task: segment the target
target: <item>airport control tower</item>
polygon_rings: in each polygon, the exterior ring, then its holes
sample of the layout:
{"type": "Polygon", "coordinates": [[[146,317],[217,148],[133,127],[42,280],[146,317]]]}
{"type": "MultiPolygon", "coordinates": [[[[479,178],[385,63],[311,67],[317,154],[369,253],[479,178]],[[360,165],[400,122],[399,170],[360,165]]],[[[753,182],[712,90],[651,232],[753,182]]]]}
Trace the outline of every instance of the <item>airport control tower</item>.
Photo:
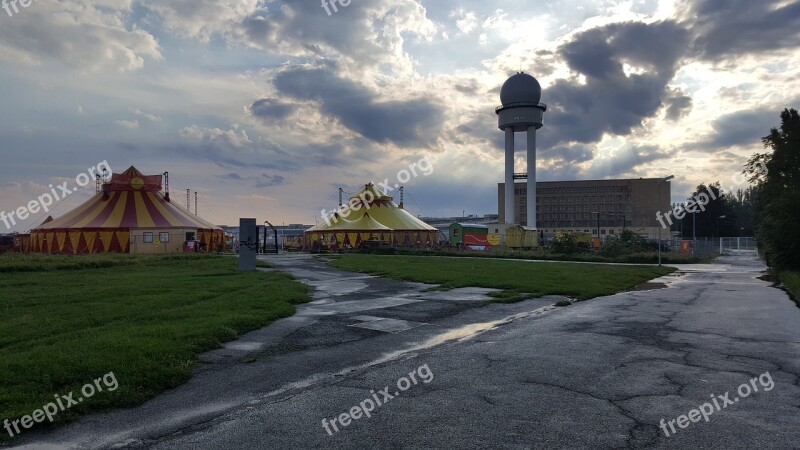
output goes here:
{"type": "Polygon", "coordinates": [[[536,228],[536,131],[543,126],[543,115],[546,110],[546,105],[540,103],[542,91],[540,84],[533,76],[520,72],[510,77],[502,86],[500,95],[502,105],[495,110],[498,116],[499,128],[505,132],[505,180],[504,195],[505,223],[511,225],[518,224],[520,220],[515,220],[514,195],[514,136],[516,132],[527,132],[527,201],[526,206],[528,227],[536,228]]]}

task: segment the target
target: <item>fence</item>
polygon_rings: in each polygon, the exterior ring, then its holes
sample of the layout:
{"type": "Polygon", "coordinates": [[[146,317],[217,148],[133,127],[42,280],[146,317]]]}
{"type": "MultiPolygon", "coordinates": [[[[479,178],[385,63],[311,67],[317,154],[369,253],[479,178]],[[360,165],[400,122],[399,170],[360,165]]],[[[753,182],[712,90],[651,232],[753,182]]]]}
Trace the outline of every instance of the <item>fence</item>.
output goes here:
{"type": "Polygon", "coordinates": [[[721,237],[719,240],[719,250],[720,254],[726,254],[730,255],[741,254],[756,254],[758,250],[756,242],[753,237],[721,237]]]}
{"type": "MultiPolygon", "coordinates": [[[[757,253],[757,247],[754,237],[711,237],[685,238],[675,237],[668,239],[662,240],[662,252],[667,253],[676,253],[686,255],[690,255],[699,258],[706,258],[721,255],[742,254],[757,253]]],[[[652,241],[654,246],[656,241],[652,241]]]]}

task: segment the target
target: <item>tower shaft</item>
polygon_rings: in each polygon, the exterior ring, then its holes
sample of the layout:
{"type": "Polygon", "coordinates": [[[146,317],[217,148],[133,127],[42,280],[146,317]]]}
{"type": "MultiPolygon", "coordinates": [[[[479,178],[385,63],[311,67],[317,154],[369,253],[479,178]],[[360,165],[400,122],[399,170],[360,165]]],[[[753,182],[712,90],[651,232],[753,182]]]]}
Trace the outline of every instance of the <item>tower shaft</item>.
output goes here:
{"type": "Polygon", "coordinates": [[[529,127],[527,130],[527,201],[526,205],[527,213],[527,226],[536,228],[537,224],[536,197],[536,127],[529,127]]]}
{"type": "Polygon", "coordinates": [[[513,178],[514,170],[514,129],[509,127],[505,129],[505,175],[504,198],[504,212],[505,224],[515,224],[514,180],[513,178]]]}

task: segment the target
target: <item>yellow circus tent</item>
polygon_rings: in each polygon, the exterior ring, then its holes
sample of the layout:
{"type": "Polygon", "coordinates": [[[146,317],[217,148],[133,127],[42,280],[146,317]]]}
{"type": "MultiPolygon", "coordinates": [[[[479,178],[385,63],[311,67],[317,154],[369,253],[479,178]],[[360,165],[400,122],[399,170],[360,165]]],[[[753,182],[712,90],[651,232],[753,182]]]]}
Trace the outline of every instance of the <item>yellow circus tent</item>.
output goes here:
{"type": "Polygon", "coordinates": [[[393,198],[383,193],[370,182],[360,191],[351,197],[350,201],[324,222],[306,231],[304,235],[304,245],[306,249],[339,249],[359,247],[365,241],[382,241],[389,245],[399,247],[429,247],[437,244],[439,231],[435,228],[418,219],[393,202],[393,198]]]}
{"type": "Polygon", "coordinates": [[[102,191],[76,208],[61,217],[47,221],[31,231],[26,251],[38,253],[97,253],[102,252],[125,253],[161,253],[182,251],[185,240],[199,240],[201,249],[212,250],[219,244],[224,243],[224,233],[222,229],[202,219],[170,201],[168,194],[162,194],[162,175],[145,176],[132,166],[122,173],[112,175],[111,180],[102,186],[102,191]]]}

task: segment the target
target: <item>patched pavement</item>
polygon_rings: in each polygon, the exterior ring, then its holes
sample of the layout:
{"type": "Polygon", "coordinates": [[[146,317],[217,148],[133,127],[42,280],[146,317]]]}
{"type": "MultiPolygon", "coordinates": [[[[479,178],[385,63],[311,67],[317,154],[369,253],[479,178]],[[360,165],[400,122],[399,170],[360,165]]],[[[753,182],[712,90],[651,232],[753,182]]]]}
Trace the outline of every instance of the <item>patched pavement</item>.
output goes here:
{"type": "Polygon", "coordinates": [[[27,437],[37,445],[78,446],[85,448],[134,447],[167,448],[644,448],[797,448],[800,437],[800,311],[780,289],[758,279],[765,267],[750,257],[731,257],[657,280],[667,288],[617,294],[559,308],[551,306],[558,298],[535,299],[515,304],[480,307],[486,291],[428,292],[428,286],[336,271],[307,256],[271,258],[272,263],[316,287],[313,303],[299,307],[297,314],[203,356],[203,366],[187,384],[163,394],[139,407],[88,417],[55,432],[27,437]],[[743,383],[762,388],[701,419],[678,428],[667,437],[658,424],[671,421],[728,392],[732,400],[743,383]],[[372,412],[329,433],[324,426],[387,387],[398,394],[372,412]],[[399,393],[398,382],[425,364],[433,378],[399,393]],[[749,380],[769,372],[772,389],[749,380]]]}

